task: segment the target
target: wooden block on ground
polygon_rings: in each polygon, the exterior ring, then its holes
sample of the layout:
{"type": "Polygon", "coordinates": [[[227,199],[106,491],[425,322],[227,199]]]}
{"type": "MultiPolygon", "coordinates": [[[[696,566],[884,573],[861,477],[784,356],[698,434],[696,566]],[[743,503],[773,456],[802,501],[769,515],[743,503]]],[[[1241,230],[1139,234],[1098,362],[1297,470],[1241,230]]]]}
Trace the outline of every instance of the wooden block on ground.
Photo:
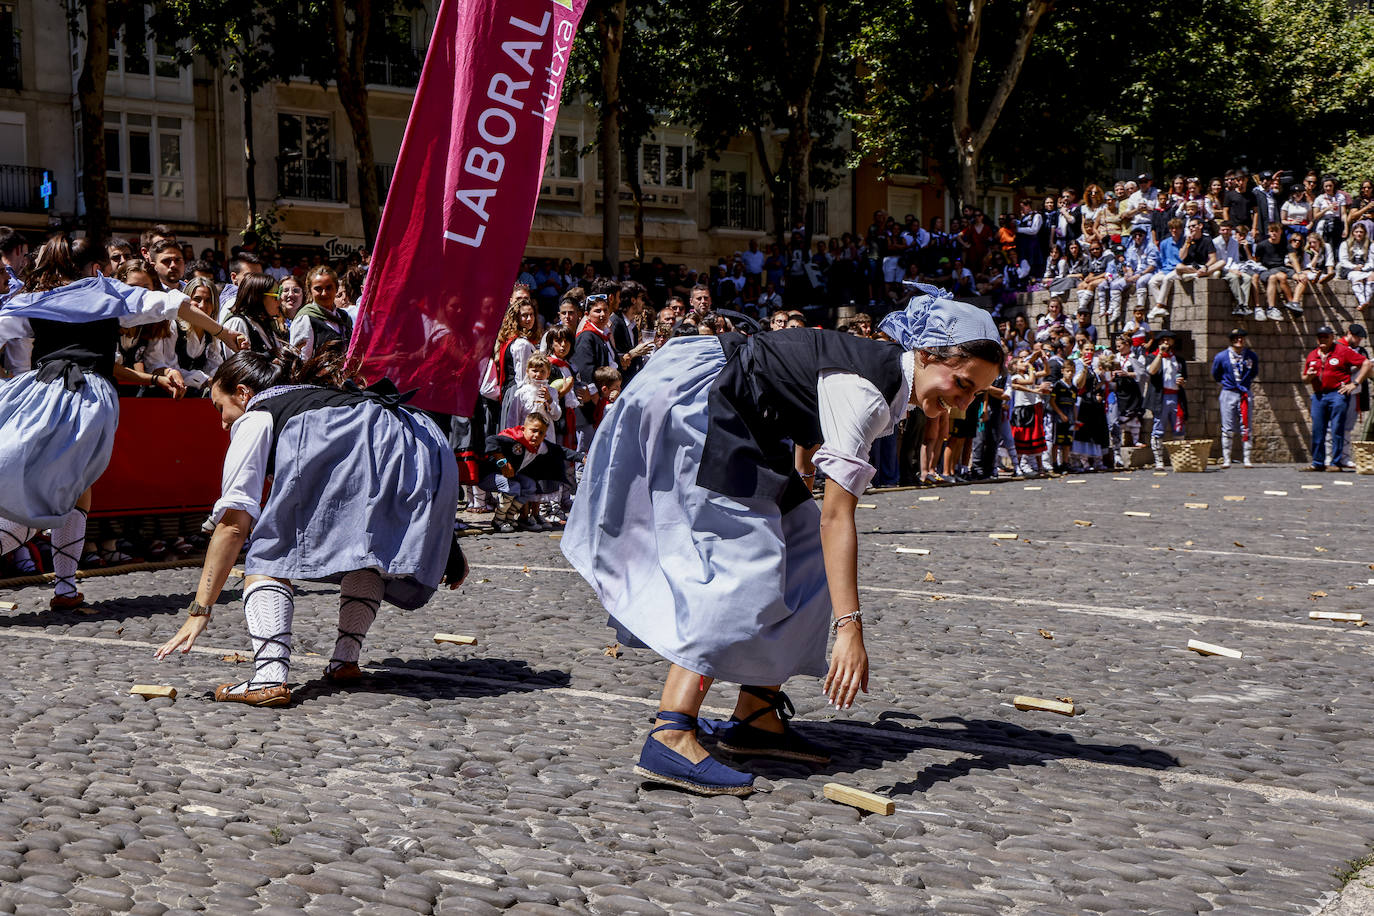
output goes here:
{"type": "Polygon", "coordinates": [[[1041,491],[1043,488],[1040,486],[1024,486],[1023,489],[1027,491],[1041,491]]]}
{"type": "Polygon", "coordinates": [[[147,699],[162,697],[175,698],[177,694],[176,688],[168,686],[135,684],[131,689],[131,695],[139,695],[147,699]]]}
{"type": "Polygon", "coordinates": [[[989,533],[988,537],[992,539],[1003,540],[1017,540],[1018,535],[1014,533],[1004,532],[995,532],[989,533]]]}
{"type": "Polygon", "coordinates": [[[892,815],[895,811],[895,803],[892,799],[832,782],[824,785],[823,790],[824,796],[830,800],[871,812],[883,815],[892,815]]]}
{"type": "Polygon", "coordinates": [[[1081,527],[1090,527],[1094,524],[1092,521],[1075,519],[1073,520],[1075,525],[1081,527]]]}
{"type": "Polygon", "coordinates": [[[856,508],[869,509],[877,509],[877,504],[862,503],[856,503],[856,508]]]}
{"type": "Polygon", "coordinates": [[[991,495],[991,490],[974,489],[967,491],[972,495],[991,495]]]}
{"type": "Polygon", "coordinates": [[[1131,517],[1144,517],[1146,518],[1151,517],[1151,513],[1147,512],[1133,511],[1124,511],[1123,515],[1131,517]]]}
{"type": "Polygon", "coordinates": [[[1129,481],[1132,479],[1129,477],[1116,476],[1111,479],[1118,481],[1129,481]]]}
{"type": "Polygon", "coordinates": [[[1302,490],[1309,490],[1322,489],[1322,485],[1318,484],[1309,484],[1307,485],[1302,485],[1302,490]]]}
{"type": "Polygon", "coordinates": [[[1336,612],[1324,611],[1311,611],[1309,614],[1309,619],[1320,619],[1338,621],[1349,621],[1351,622],[1363,620],[1363,615],[1359,613],[1336,612]]]}
{"type": "Polygon", "coordinates": [[[1263,495],[1276,496],[1287,496],[1289,491],[1282,490],[1265,490],[1263,495]]]}
{"type": "Polygon", "coordinates": [[[930,554],[930,550],[925,548],[897,547],[896,549],[896,553],[903,554],[910,554],[922,556],[930,554]]]}
{"type": "Polygon", "coordinates": [[[922,496],[918,497],[918,501],[924,502],[933,501],[940,501],[940,496],[922,496]]]}
{"type": "Polygon", "coordinates": [[[1082,710],[1076,707],[1073,703],[1056,700],[1051,700],[1025,696],[1015,696],[1012,704],[1019,710],[1047,711],[1067,716],[1073,716],[1079,714],[1082,710]]]}
{"type": "Polygon", "coordinates": [[[18,609],[18,603],[7,601],[0,601],[0,610],[12,611],[18,609]]]}
{"type": "Polygon", "coordinates": [[[562,536],[563,536],[562,532],[555,532],[549,534],[549,538],[557,540],[561,540],[562,536]]]}
{"type": "Polygon", "coordinates": [[[476,637],[471,636],[454,634],[439,633],[434,635],[434,642],[437,644],[447,643],[461,645],[475,645],[477,641],[476,637]]]}
{"type": "Polygon", "coordinates": [[[1222,498],[1226,501],[1235,502],[1244,501],[1246,497],[1242,495],[1227,495],[1222,498]]]}
{"type": "Polygon", "coordinates": [[[1214,655],[1232,658],[1242,658],[1242,652],[1241,651],[1203,642],[1198,640],[1190,639],[1187,644],[1187,649],[1197,652],[1204,655],[1214,655]]]}
{"type": "Polygon", "coordinates": [[[1154,471],[1152,476],[1168,476],[1168,471],[1154,471]]]}
{"type": "Polygon", "coordinates": [[[1351,481],[1344,481],[1336,480],[1338,481],[1333,481],[1333,485],[1342,486],[1354,486],[1354,483],[1351,481]]]}
{"type": "Polygon", "coordinates": [[[1185,508],[1194,509],[1207,509],[1209,504],[1208,503],[1186,502],[1184,503],[1185,508]]]}
{"type": "Polygon", "coordinates": [[[1087,481],[1083,479],[1076,479],[1065,481],[1065,483],[1069,485],[1078,484],[1085,484],[1087,481]]]}

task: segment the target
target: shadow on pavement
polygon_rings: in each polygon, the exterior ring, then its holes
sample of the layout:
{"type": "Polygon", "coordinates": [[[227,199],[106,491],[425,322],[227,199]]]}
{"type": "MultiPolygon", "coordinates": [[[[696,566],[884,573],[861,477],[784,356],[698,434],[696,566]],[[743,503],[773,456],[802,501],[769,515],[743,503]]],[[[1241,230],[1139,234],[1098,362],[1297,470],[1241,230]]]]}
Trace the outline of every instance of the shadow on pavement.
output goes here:
{"type": "Polygon", "coordinates": [[[345,684],[337,684],[320,678],[304,683],[293,691],[293,703],[344,693],[367,693],[400,695],[426,700],[491,697],[513,692],[527,692],[564,687],[570,683],[570,674],[560,669],[533,670],[526,661],[498,658],[437,659],[423,658],[406,660],[395,657],[372,662],[364,667],[362,679],[345,684]]]}
{"type": "Polygon", "coordinates": [[[1181,766],[1177,758],[1161,751],[1137,746],[1082,743],[1069,734],[1027,729],[1002,720],[984,719],[971,720],[956,716],[925,720],[915,714],[887,711],[872,725],[838,722],[793,722],[800,734],[831,749],[833,761],[820,767],[759,759],[747,760],[746,770],[771,777],[842,773],[879,768],[883,763],[901,761],[926,748],[966,755],[948,763],[930,763],[912,778],[876,790],[893,796],[914,794],[980,770],[995,770],[1018,766],[1039,766],[1050,760],[1069,758],[1150,770],[1162,770],[1181,766]],[[907,720],[928,724],[904,725],[907,720]]]}

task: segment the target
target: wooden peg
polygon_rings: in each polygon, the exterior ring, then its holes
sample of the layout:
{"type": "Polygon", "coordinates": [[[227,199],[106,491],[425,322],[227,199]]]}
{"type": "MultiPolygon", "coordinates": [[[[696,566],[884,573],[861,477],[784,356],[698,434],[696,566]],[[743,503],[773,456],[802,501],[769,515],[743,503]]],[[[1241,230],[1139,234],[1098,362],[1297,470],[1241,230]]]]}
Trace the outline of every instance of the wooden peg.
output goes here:
{"type": "Polygon", "coordinates": [[[988,538],[999,540],[1015,540],[1019,537],[1016,533],[1002,532],[994,532],[988,534],[988,538]]]}
{"type": "Polygon", "coordinates": [[[1198,640],[1189,639],[1186,648],[1204,655],[1213,655],[1234,658],[1243,658],[1241,651],[1203,642],[1198,640]]]}
{"type": "Polygon", "coordinates": [[[918,497],[918,501],[923,502],[928,502],[939,501],[941,497],[932,495],[933,496],[922,496],[918,497]]]}
{"type": "Polygon", "coordinates": [[[1222,498],[1226,501],[1235,502],[1244,501],[1246,497],[1243,495],[1227,495],[1222,498]]]}
{"type": "Polygon", "coordinates": [[[1288,491],[1284,490],[1263,490],[1264,495],[1275,496],[1288,496],[1288,491]]]}
{"type": "Polygon", "coordinates": [[[1045,711],[1072,717],[1082,712],[1074,703],[1055,700],[1050,700],[1026,696],[1015,696],[1012,703],[1018,710],[1029,711],[1045,711]]]}
{"type": "Polygon", "coordinates": [[[930,550],[925,548],[897,547],[896,549],[896,553],[903,554],[911,554],[921,556],[930,555],[930,550]]]}
{"type": "Polygon", "coordinates": [[[1146,518],[1151,517],[1151,513],[1147,512],[1133,511],[1125,511],[1122,515],[1133,517],[1139,517],[1146,518]]]}
{"type": "Polygon", "coordinates": [[[147,699],[163,697],[170,698],[176,698],[177,692],[175,688],[168,686],[134,684],[130,690],[131,695],[139,695],[147,699]]]}
{"type": "Polygon", "coordinates": [[[832,782],[824,785],[823,790],[824,796],[831,800],[863,810],[882,815],[892,815],[895,811],[895,803],[892,799],[832,782]]]}
{"type": "Polygon", "coordinates": [[[1124,481],[1128,482],[1132,479],[1130,477],[1120,476],[1114,476],[1112,479],[1116,481],[1124,481]]]}
{"type": "Polygon", "coordinates": [[[1040,491],[1044,488],[1040,486],[1024,486],[1022,490],[1029,491],[1040,491]]]}
{"type": "Polygon", "coordinates": [[[1168,471],[1154,471],[1152,476],[1168,476],[1168,471]]]}
{"type": "Polygon", "coordinates": [[[1081,527],[1092,527],[1093,522],[1089,520],[1074,519],[1073,522],[1076,526],[1081,527]]]}
{"type": "Polygon", "coordinates": [[[561,532],[554,532],[549,534],[549,538],[557,540],[561,540],[563,533],[561,532]]]}
{"type": "Polygon", "coordinates": [[[1075,479],[1073,480],[1069,480],[1065,482],[1067,486],[1068,485],[1085,484],[1087,481],[1083,479],[1075,479]]]}
{"type": "Polygon", "coordinates": [[[1300,487],[1304,490],[1311,490],[1322,489],[1322,484],[1307,484],[1300,487]]]}
{"type": "Polygon", "coordinates": [[[1209,503],[1188,502],[1184,503],[1185,508],[1194,509],[1208,509],[1209,503]]]}
{"type": "Polygon", "coordinates": [[[991,490],[976,489],[972,489],[968,491],[971,495],[991,495],[991,490]]]}
{"type": "Polygon", "coordinates": [[[1358,613],[1321,611],[1310,611],[1308,619],[1356,622],[1363,620],[1363,615],[1358,613]]]}
{"type": "Polygon", "coordinates": [[[454,634],[438,633],[433,637],[436,644],[476,645],[477,641],[477,637],[471,636],[454,634]]]}
{"type": "Polygon", "coordinates": [[[0,601],[0,610],[12,611],[18,609],[18,603],[7,601],[0,601]]]}
{"type": "Polygon", "coordinates": [[[878,505],[869,503],[856,503],[856,508],[869,509],[876,509],[878,505]]]}

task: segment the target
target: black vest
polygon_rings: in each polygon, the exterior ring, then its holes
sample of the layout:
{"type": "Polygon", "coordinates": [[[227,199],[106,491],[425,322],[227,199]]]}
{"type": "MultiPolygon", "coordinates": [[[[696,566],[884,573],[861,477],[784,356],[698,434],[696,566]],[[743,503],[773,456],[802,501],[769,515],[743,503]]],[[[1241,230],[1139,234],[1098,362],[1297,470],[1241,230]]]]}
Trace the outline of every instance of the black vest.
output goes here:
{"type": "Polygon", "coordinates": [[[118,318],[113,318],[81,323],[72,323],[47,319],[29,318],[29,322],[33,337],[32,364],[35,369],[43,369],[47,364],[70,363],[83,370],[93,372],[113,382],[115,354],[119,347],[120,328],[118,318]]]}
{"type": "Polygon", "coordinates": [[[734,332],[717,336],[728,358],[708,397],[708,433],[697,477],[698,485],[735,498],[761,497],[776,501],[784,513],[812,497],[794,467],[793,444],[808,448],[822,443],[817,387],[820,374],[828,369],[854,373],[874,384],[889,404],[903,387],[902,348],[894,343],[870,340],[836,332],[797,328],[747,338],[734,332]]]}
{"type": "Polygon", "coordinates": [[[328,322],[309,314],[308,319],[311,325],[314,344],[314,352],[319,353],[326,344],[339,340],[346,351],[351,341],[352,327],[352,320],[348,313],[341,309],[336,309],[334,316],[341,330],[335,330],[328,322]]]}
{"type": "Polygon", "coordinates": [[[189,350],[187,340],[188,332],[178,328],[177,338],[175,346],[178,367],[183,370],[203,371],[208,362],[211,349],[215,344],[213,340],[207,340],[199,356],[193,357],[189,356],[189,350]]]}

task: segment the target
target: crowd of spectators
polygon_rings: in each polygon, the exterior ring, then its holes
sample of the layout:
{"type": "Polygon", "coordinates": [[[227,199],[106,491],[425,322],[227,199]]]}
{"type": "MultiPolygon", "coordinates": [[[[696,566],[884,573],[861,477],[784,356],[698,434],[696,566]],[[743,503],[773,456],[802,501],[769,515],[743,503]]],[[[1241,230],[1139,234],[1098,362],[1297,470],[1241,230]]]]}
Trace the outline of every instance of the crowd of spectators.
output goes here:
{"type": "MultiPolygon", "coordinates": [[[[1358,307],[1366,308],[1374,291],[1374,186],[1363,180],[1352,197],[1335,178],[1310,173],[1289,183],[1283,173],[1233,171],[1206,183],[1177,175],[1159,190],[1148,174],[1113,185],[1019,201],[1019,214],[996,222],[970,207],[949,224],[876,212],[866,231],[815,242],[797,225],[787,245],[757,241],[698,270],[656,259],[607,265],[537,257],[523,260],[474,416],[453,420],[454,442],[466,474],[465,508],[492,512],[496,531],[561,526],[593,431],[621,388],[673,336],[729,332],[776,333],[829,320],[844,305],[841,331],[873,337],[876,317],[902,305],[919,285],[937,285],[962,298],[983,297],[1000,324],[1009,356],[1003,375],[968,410],[930,421],[918,412],[874,447],[875,486],[944,485],[1005,475],[1022,476],[1106,469],[1124,464],[1126,444],[1151,446],[1155,466],[1163,466],[1163,439],[1183,435],[1188,414],[1186,378],[1168,329],[1171,297],[1198,277],[1225,278],[1235,297],[1235,315],[1270,321],[1301,311],[1303,295],[1338,277],[1349,280],[1358,307]],[[1011,307],[1041,288],[1050,292],[1046,311],[1030,317],[1011,307]],[[562,458],[537,462],[538,481],[510,458],[562,449],[562,458]]],[[[135,238],[109,242],[107,273],[153,290],[178,288],[265,353],[289,346],[308,354],[317,339],[348,340],[366,274],[367,252],[330,265],[321,254],[290,258],[263,248],[251,234],[226,258],[210,247],[197,254],[165,226],[154,226],[135,238]]],[[[181,397],[202,395],[224,352],[178,321],[131,331],[121,339],[118,361],[148,375],[149,384],[120,392],[127,397],[181,397]]],[[[195,552],[204,538],[195,520],[143,519],[120,527],[97,523],[82,563],[93,567],[195,552]]],[[[14,287],[28,260],[25,237],[0,227],[0,259],[14,287]]],[[[1324,427],[1349,429],[1368,402],[1362,387],[1339,422],[1323,401],[1324,427]]],[[[1340,344],[1363,353],[1362,326],[1353,323],[1340,344]]],[[[23,370],[24,354],[9,348],[0,370],[23,370]]],[[[1338,448],[1330,464],[1348,467],[1350,457],[1338,448]]]]}

